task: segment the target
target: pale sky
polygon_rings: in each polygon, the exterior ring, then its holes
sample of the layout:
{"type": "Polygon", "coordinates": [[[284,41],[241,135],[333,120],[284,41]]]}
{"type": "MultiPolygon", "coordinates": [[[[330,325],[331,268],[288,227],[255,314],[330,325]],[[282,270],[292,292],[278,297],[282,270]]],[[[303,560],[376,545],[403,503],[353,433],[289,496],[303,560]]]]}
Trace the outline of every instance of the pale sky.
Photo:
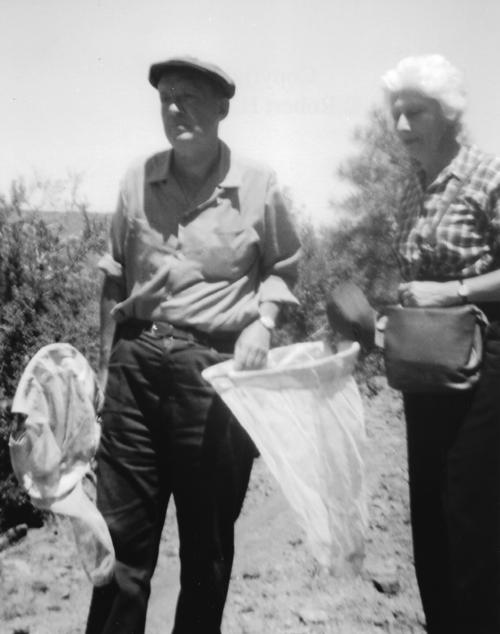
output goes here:
{"type": "Polygon", "coordinates": [[[339,164],[353,151],[350,139],[355,127],[366,122],[369,109],[382,101],[378,78],[407,54],[441,53],[464,72],[469,95],[469,107],[466,120],[474,140],[487,150],[500,155],[499,0],[177,0],[0,0],[2,35],[0,39],[0,189],[5,192],[12,177],[37,175],[60,179],[70,171],[84,174],[83,190],[93,210],[111,211],[114,207],[119,181],[126,167],[138,157],[166,148],[156,91],[146,82],[149,65],[175,54],[191,54],[217,63],[233,76],[238,88],[228,117],[221,125],[221,136],[235,150],[266,162],[276,170],[282,185],[289,187],[297,204],[316,221],[326,221],[333,216],[328,201],[341,198],[345,191],[334,175],[339,164]]]}

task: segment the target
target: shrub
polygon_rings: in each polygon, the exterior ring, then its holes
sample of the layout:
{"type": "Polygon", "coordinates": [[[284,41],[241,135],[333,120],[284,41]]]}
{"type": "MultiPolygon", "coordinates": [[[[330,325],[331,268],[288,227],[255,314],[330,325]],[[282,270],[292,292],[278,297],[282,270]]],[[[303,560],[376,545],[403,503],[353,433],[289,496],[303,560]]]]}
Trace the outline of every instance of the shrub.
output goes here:
{"type": "Polygon", "coordinates": [[[8,449],[8,439],[13,420],[9,405],[21,374],[27,362],[39,348],[49,343],[64,341],[76,346],[95,366],[98,349],[98,285],[100,280],[95,267],[97,256],[104,246],[107,219],[90,216],[83,208],[80,212],[80,228],[77,234],[68,234],[64,226],[51,215],[46,218],[44,214],[24,211],[21,204],[22,196],[11,196],[11,202],[0,200],[0,475],[0,531],[20,522],[39,523],[39,515],[30,505],[26,496],[19,488],[12,473],[8,449]]]}

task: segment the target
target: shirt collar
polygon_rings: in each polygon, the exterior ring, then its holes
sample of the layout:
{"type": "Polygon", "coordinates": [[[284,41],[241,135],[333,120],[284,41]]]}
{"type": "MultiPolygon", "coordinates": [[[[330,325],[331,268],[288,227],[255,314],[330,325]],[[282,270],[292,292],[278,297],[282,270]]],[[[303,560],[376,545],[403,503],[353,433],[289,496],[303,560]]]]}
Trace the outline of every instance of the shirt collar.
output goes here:
{"type": "Polygon", "coordinates": [[[154,155],[146,162],[146,174],[145,178],[148,183],[154,183],[168,180],[172,151],[168,150],[154,155]]]}
{"type": "Polygon", "coordinates": [[[461,145],[457,154],[447,166],[442,171],[439,177],[440,181],[453,176],[461,181],[465,180],[468,176],[471,169],[478,160],[479,152],[478,147],[471,145],[461,145]]]}
{"type": "Polygon", "coordinates": [[[439,173],[436,177],[433,182],[426,184],[426,180],[425,171],[421,171],[419,179],[423,190],[427,190],[431,191],[438,190],[444,186],[452,179],[455,178],[460,181],[466,180],[470,174],[471,170],[476,163],[480,154],[479,150],[476,146],[468,145],[460,145],[459,150],[455,157],[439,173]]]}
{"type": "MultiPolygon", "coordinates": [[[[222,141],[220,142],[221,150],[219,160],[217,167],[217,175],[216,182],[219,187],[224,189],[237,188],[241,186],[242,182],[242,169],[238,161],[233,159],[231,151],[227,145],[222,141]]],[[[148,161],[146,179],[147,183],[165,182],[169,179],[170,166],[172,155],[172,149],[156,154],[148,161]]]]}
{"type": "Polygon", "coordinates": [[[229,148],[225,143],[221,142],[221,155],[219,165],[219,175],[220,179],[218,183],[219,187],[226,189],[241,187],[242,182],[242,169],[237,160],[235,160],[229,148]]]}

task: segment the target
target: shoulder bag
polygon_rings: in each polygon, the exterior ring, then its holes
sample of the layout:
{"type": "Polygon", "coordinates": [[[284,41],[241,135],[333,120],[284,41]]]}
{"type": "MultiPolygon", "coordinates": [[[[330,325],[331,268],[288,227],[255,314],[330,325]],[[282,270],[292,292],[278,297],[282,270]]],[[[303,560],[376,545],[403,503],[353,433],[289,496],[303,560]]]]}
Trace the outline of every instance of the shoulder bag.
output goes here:
{"type": "Polygon", "coordinates": [[[399,306],[392,306],[386,309],[387,320],[384,341],[384,351],[387,379],[391,387],[407,392],[420,392],[435,393],[469,389],[476,384],[480,376],[483,346],[483,335],[488,320],[481,310],[472,304],[447,308],[407,308],[399,306]]]}

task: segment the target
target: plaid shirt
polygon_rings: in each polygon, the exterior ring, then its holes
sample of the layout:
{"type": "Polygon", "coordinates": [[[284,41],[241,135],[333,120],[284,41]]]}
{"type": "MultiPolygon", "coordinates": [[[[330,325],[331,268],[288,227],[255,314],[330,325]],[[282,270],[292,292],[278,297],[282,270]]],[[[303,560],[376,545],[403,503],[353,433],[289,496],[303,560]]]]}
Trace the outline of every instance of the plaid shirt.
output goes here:
{"type": "Polygon", "coordinates": [[[454,159],[427,188],[423,188],[419,173],[412,174],[402,198],[400,210],[397,218],[396,251],[399,266],[404,280],[420,279],[440,281],[473,277],[500,268],[500,159],[487,155],[474,146],[462,146],[454,159]],[[438,215],[447,207],[437,227],[433,227],[438,215]]]}

